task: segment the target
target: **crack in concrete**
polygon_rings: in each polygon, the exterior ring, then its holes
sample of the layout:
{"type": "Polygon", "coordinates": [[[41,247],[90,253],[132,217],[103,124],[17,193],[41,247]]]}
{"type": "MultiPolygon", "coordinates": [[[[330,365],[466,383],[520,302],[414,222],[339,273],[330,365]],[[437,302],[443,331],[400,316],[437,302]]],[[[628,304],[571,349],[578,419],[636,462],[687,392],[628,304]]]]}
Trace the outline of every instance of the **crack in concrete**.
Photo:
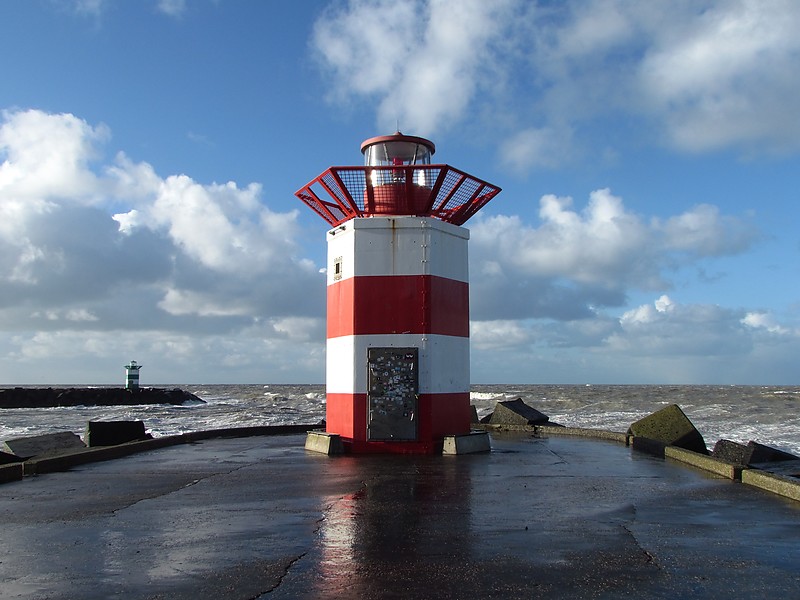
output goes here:
{"type": "Polygon", "coordinates": [[[655,555],[650,552],[643,547],[637,538],[636,534],[632,530],[629,525],[635,521],[637,516],[636,504],[631,504],[632,514],[629,523],[624,522],[620,524],[621,528],[628,534],[638,549],[644,554],[646,563],[650,564],[663,571],[663,567],[659,563],[655,555]]]}
{"type": "Polygon", "coordinates": [[[312,552],[317,553],[321,551],[321,546],[325,543],[321,538],[323,529],[330,521],[330,514],[335,508],[339,504],[343,502],[349,502],[363,493],[368,483],[362,481],[360,487],[357,491],[350,494],[342,495],[326,504],[322,509],[319,517],[315,522],[313,533],[316,539],[313,543],[311,549],[295,557],[287,563],[276,584],[269,589],[259,594],[247,600],[258,600],[278,590],[295,565],[312,552]]]}
{"type": "MultiPolygon", "coordinates": [[[[329,515],[336,505],[342,502],[352,498],[353,494],[349,494],[340,496],[323,506],[319,517],[315,522],[315,526],[312,532],[316,539],[313,543],[311,549],[296,556],[287,563],[277,581],[272,587],[246,600],[258,600],[277,591],[284,582],[285,579],[290,573],[297,563],[313,552],[318,552],[320,549],[322,531],[329,519],[329,515]]],[[[366,484],[362,482],[361,491],[366,484]]]]}
{"type": "Polygon", "coordinates": [[[273,592],[279,588],[285,578],[289,573],[294,565],[308,554],[308,552],[304,552],[291,559],[285,566],[282,574],[278,577],[278,581],[269,589],[247,599],[248,600],[258,600],[264,596],[273,592]]]}
{"type": "Polygon", "coordinates": [[[568,461],[562,456],[558,453],[548,447],[548,448],[545,449],[551,454],[558,458],[558,461],[552,464],[569,464],[569,461],[568,461]]]}
{"type": "Polygon", "coordinates": [[[230,475],[255,463],[249,463],[247,464],[238,466],[227,471],[222,471],[214,473],[195,479],[183,484],[179,487],[166,490],[149,496],[141,497],[126,505],[115,508],[109,514],[114,515],[120,512],[128,509],[142,502],[159,498],[166,497],[174,493],[191,487],[205,480],[220,476],[230,475]]]}

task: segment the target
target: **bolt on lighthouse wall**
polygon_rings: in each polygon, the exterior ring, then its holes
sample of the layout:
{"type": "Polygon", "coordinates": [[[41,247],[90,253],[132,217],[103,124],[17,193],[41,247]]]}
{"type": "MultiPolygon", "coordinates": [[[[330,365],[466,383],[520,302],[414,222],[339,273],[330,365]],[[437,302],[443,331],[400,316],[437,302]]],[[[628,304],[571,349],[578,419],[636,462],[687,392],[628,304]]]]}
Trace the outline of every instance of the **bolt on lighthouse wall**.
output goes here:
{"type": "Polygon", "coordinates": [[[431,218],[409,216],[356,218],[329,232],[328,246],[327,329],[327,429],[351,441],[355,450],[376,447],[387,450],[386,443],[404,442],[396,451],[433,451],[444,436],[468,433],[470,426],[469,389],[469,301],[467,247],[468,230],[431,218]]]}

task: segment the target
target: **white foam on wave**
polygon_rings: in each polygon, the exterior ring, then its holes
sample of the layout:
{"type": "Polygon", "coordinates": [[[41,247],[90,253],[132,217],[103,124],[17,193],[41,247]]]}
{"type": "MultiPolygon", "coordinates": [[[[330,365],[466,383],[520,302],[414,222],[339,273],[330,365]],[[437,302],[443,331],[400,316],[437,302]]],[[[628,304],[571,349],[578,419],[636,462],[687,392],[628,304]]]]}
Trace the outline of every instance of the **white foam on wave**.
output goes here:
{"type": "Polygon", "coordinates": [[[492,400],[499,397],[504,397],[504,393],[486,392],[470,392],[470,400],[475,401],[492,400]]]}

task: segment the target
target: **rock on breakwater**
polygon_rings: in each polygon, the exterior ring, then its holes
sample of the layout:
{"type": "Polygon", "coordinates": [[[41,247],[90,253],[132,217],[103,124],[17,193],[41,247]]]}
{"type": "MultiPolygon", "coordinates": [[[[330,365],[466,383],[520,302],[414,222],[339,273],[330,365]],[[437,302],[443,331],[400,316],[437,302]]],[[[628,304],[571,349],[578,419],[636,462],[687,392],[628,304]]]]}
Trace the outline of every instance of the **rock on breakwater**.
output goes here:
{"type": "Polygon", "coordinates": [[[0,408],[38,408],[84,406],[112,406],[166,404],[179,405],[189,401],[203,403],[204,401],[195,395],[180,389],[140,388],[134,391],[122,388],[30,388],[16,387],[14,388],[0,389],[0,408]]]}

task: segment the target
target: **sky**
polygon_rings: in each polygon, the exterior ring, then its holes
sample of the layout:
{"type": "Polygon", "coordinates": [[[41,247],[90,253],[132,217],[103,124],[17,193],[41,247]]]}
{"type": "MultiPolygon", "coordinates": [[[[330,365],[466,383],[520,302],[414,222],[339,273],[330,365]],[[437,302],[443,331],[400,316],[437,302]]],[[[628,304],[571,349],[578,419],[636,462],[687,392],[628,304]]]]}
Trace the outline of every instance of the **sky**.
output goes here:
{"type": "Polygon", "coordinates": [[[4,0],[0,13],[0,385],[122,383],[129,359],[142,363],[141,383],[322,383],[325,378],[325,306],[326,224],[293,194],[331,165],[361,165],[360,142],[398,130],[435,141],[434,163],[453,165],[504,190],[465,225],[469,230],[472,383],[767,384],[800,384],[800,35],[800,3],[790,0],[565,0],[308,0],[293,2],[241,0],[4,0]]]}

